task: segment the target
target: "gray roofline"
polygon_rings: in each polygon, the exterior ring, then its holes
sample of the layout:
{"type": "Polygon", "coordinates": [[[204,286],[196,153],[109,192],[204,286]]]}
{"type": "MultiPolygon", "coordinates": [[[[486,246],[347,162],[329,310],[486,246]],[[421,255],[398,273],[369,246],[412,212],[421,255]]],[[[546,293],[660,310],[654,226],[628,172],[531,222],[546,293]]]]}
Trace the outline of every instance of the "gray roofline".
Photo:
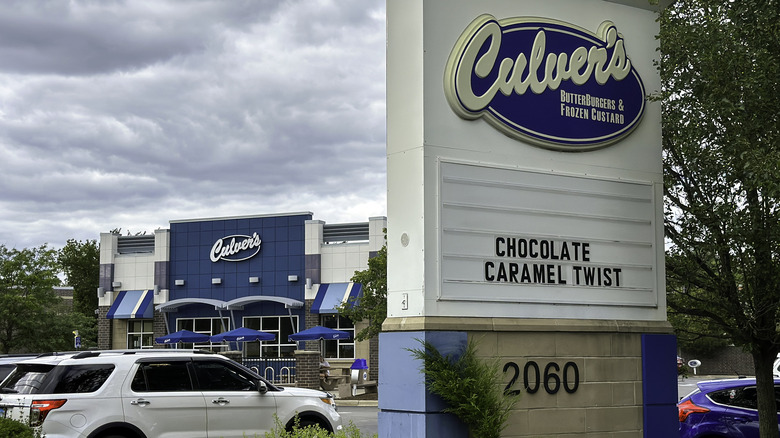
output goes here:
{"type": "Polygon", "coordinates": [[[313,212],[291,212],[289,213],[280,213],[268,214],[254,215],[236,216],[216,217],[204,218],[188,219],[184,219],[170,220],[169,223],[177,223],[200,222],[220,220],[250,219],[257,218],[281,217],[288,216],[294,216],[309,215],[313,217],[313,212]]]}

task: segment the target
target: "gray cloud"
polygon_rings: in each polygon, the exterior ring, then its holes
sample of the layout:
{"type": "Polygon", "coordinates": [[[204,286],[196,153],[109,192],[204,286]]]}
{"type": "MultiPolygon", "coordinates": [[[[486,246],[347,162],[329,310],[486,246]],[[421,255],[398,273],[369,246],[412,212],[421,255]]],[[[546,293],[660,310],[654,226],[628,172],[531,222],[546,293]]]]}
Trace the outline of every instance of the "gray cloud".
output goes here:
{"type": "Polygon", "coordinates": [[[385,177],[384,4],[382,0],[283,1],[94,1],[27,1],[0,3],[0,157],[0,244],[23,247],[48,243],[59,247],[69,238],[91,239],[115,227],[140,231],[166,226],[171,219],[308,211],[329,222],[359,221],[385,213],[385,177]]]}

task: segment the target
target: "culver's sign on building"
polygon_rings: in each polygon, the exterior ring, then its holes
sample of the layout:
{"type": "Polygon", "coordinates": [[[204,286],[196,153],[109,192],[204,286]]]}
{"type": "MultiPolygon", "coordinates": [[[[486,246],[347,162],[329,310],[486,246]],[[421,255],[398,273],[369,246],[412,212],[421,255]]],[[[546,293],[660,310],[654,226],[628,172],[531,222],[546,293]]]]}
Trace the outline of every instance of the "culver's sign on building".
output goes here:
{"type": "Polygon", "coordinates": [[[445,72],[444,87],[447,100],[456,114],[465,119],[485,118],[493,126],[508,136],[547,148],[570,151],[592,150],[615,143],[631,133],[641,120],[645,106],[645,92],[643,84],[627,55],[623,39],[615,25],[609,21],[603,22],[595,34],[577,26],[556,20],[522,17],[499,20],[486,14],[478,17],[464,30],[450,54],[445,72]]]}
{"type": "Polygon", "coordinates": [[[216,240],[211,249],[210,254],[210,261],[217,262],[221,260],[235,262],[243,261],[251,258],[259,253],[262,241],[256,232],[252,236],[244,235],[233,235],[224,237],[216,240]]]}

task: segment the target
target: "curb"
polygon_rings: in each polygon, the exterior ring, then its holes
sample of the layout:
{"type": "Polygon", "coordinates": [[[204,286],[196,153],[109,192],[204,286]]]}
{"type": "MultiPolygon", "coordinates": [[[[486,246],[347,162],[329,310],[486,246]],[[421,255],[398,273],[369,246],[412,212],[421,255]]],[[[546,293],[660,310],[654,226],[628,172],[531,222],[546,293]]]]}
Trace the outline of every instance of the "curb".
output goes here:
{"type": "Polygon", "coordinates": [[[378,400],[343,400],[335,399],[336,407],[342,407],[346,406],[349,407],[378,407],[378,400]]]}

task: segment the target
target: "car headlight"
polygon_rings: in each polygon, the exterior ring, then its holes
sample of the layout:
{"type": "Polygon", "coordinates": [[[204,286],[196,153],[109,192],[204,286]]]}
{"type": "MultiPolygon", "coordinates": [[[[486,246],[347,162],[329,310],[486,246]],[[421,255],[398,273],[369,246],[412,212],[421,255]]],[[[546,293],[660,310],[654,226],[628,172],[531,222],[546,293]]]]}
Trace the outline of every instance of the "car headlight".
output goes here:
{"type": "Polygon", "coordinates": [[[328,395],[325,397],[320,397],[320,400],[324,403],[330,406],[334,409],[336,409],[336,405],[334,397],[330,394],[326,394],[328,395]]]}

